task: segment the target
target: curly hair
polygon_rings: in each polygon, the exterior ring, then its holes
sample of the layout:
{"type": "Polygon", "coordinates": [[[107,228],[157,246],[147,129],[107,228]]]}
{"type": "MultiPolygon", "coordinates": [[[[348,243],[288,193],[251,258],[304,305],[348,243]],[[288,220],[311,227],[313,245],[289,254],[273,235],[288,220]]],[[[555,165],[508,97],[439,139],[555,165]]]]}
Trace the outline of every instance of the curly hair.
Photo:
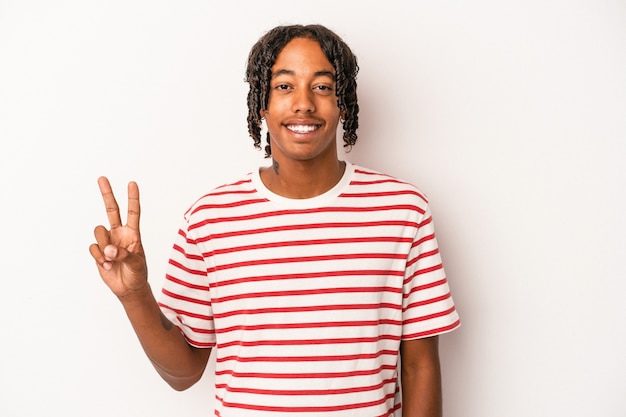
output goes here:
{"type": "MultiPolygon", "coordinates": [[[[290,25],[275,27],[262,36],[252,48],[249,54],[246,68],[245,81],[250,85],[247,99],[248,109],[248,131],[254,142],[256,148],[261,149],[261,127],[262,123],[261,112],[267,109],[269,98],[272,69],[278,55],[287,44],[295,38],[305,38],[317,41],[325,55],[334,68],[336,75],[336,89],[337,103],[342,115],[342,119],[344,147],[349,148],[356,143],[358,123],[358,107],[356,77],[359,69],[356,57],[345,42],[336,34],[322,25],[290,25]]],[[[270,135],[268,131],[266,140],[265,153],[266,158],[271,155],[270,135]]]]}

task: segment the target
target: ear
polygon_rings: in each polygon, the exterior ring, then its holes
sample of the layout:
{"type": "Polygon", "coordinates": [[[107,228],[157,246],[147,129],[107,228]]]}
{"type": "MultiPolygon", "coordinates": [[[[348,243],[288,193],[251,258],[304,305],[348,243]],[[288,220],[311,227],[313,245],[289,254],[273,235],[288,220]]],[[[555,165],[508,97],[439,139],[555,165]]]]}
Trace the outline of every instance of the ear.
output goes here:
{"type": "Polygon", "coordinates": [[[261,109],[260,112],[260,116],[262,120],[265,119],[265,115],[266,111],[265,109],[261,109]]]}

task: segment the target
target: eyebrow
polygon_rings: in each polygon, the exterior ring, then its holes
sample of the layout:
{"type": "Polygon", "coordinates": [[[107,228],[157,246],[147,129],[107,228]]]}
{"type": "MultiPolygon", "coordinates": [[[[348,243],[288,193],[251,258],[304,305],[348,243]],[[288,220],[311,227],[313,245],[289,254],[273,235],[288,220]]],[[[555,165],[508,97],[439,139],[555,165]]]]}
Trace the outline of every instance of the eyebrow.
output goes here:
{"type": "MultiPolygon", "coordinates": [[[[295,75],[295,71],[286,69],[280,69],[272,73],[272,79],[278,76],[283,75],[295,75]]],[[[331,71],[325,70],[315,71],[314,76],[318,77],[319,76],[326,76],[330,78],[335,79],[335,74],[331,71]]]]}

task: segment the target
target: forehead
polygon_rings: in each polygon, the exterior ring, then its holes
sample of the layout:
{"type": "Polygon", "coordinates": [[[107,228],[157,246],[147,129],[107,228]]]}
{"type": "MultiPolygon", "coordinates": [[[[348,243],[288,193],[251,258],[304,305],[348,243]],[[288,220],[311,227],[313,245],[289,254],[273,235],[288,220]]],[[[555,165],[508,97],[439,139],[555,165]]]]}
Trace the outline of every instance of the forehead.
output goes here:
{"type": "Polygon", "coordinates": [[[272,69],[273,74],[286,72],[300,74],[304,74],[324,72],[330,72],[334,75],[334,68],[324,53],[320,45],[317,41],[306,38],[296,38],[288,42],[278,55],[272,69]]]}

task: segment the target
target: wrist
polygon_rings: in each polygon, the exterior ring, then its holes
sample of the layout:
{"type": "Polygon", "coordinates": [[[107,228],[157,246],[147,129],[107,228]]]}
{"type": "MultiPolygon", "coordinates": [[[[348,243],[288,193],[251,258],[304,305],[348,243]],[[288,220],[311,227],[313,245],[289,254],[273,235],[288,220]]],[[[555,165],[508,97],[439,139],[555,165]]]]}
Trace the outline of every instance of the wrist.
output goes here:
{"type": "Polygon", "coordinates": [[[147,281],[143,285],[137,288],[127,290],[123,295],[118,295],[119,301],[125,306],[130,306],[134,304],[142,304],[154,298],[151,287],[147,281]]]}

